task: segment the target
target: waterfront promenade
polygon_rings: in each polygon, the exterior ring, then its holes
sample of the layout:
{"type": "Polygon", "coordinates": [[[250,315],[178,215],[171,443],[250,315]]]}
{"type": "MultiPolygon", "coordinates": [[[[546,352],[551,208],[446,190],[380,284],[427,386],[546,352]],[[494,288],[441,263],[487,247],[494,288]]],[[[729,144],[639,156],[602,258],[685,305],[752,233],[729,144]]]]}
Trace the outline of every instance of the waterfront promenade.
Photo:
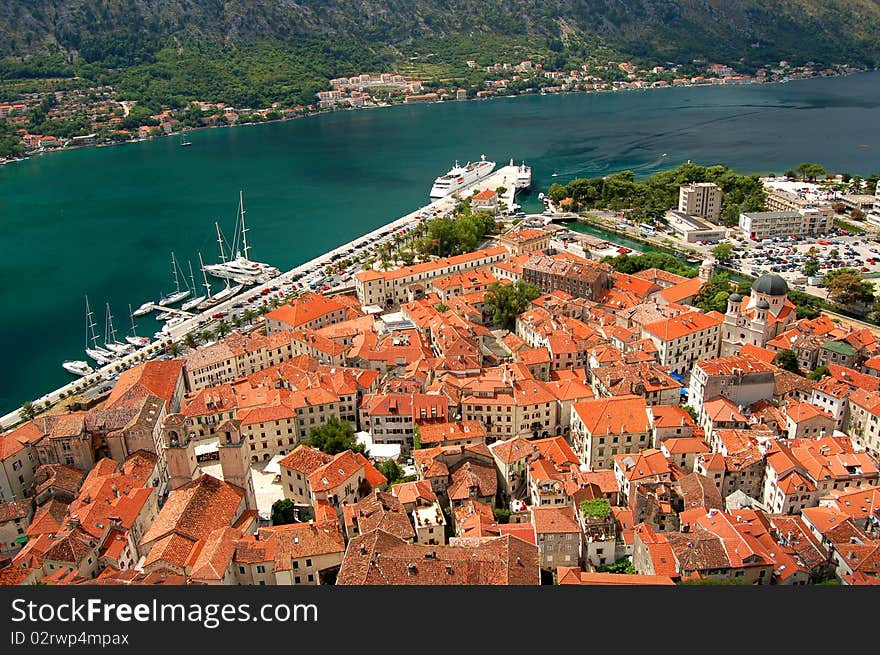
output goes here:
{"type": "MultiPolygon", "coordinates": [[[[229,312],[235,304],[274,286],[289,285],[295,282],[293,278],[332,263],[334,255],[345,255],[352,247],[357,252],[372,246],[370,239],[384,236],[424,220],[426,216],[432,218],[449,214],[458,202],[450,196],[436,200],[370,232],[356,238],[295,267],[264,283],[244,290],[239,294],[201,313],[191,315],[184,321],[169,329],[166,336],[132,352],[98,369],[88,376],[73,380],[69,383],[32,400],[38,410],[45,408],[47,402],[51,406],[71,395],[102,384],[107,384],[122,370],[146,360],[148,356],[168,349],[172,344],[182,342],[188,334],[196,330],[202,330],[215,320],[211,317],[218,312],[229,312]]],[[[515,193],[512,183],[516,166],[503,166],[484,179],[463,188],[459,193],[462,195],[503,186],[507,189],[503,200],[512,206],[515,193]]],[[[22,420],[19,408],[0,417],[0,430],[8,429],[22,420]]]]}

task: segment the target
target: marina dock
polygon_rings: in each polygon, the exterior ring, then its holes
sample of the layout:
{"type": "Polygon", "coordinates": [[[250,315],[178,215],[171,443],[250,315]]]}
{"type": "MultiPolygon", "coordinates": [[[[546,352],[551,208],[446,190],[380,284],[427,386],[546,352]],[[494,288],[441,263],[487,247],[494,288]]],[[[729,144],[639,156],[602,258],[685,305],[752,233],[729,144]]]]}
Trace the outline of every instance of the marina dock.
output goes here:
{"type": "MultiPolygon", "coordinates": [[[[245,289],[239,294],[199,314],[193,314],[177,309],[153,304],[152,309],[186,317],[185,321],[171,328],[166,336],[113,361],[85,377],[79,378],[32,401],[36,408],[43,408],[47,402],[53,405],[69,395],[76,393],[77,388],[89,387],[108,382],[117,374],[126,368],[145,361],[148,355],[155,353],[155,347],[165,350],[175,343],[182,342],[189,333],[196,329],[203,329],[215,321],[210,317],[219,312],[228,312],[237,303],[270,287],[293,283],[294,276],[300,276],[310,269],[331,264],[335,255],[345,255],[350,248],[369,248],[368,239],[378,237],[420,222],[427,216],[436,217],[450,213],[459,201],[452,196],[447,196],[431,202],[409,213],[295,267],[262,284],[245,289]]],[[[495,190],[499,187],[505,187],[505,192],[500,199],[510,208],[514,207],[515,190],[513,181],[517,166],[502,166],[485,178],[459,190],[456,194],[462,197],[488,189],[495,190]]],[[[21,421],[19,408],[0,418],[0,429],[4,430],[15,425],[21,421]]]]}
{"type": "Polygon", "coordinates": [[[193,313],[174,308],[173,307],[163,306],[156,303],[150,304],[150,309],[159,313],[166,312],[175,316],[188,317],[194,317],[195,315],[193,313]]]}

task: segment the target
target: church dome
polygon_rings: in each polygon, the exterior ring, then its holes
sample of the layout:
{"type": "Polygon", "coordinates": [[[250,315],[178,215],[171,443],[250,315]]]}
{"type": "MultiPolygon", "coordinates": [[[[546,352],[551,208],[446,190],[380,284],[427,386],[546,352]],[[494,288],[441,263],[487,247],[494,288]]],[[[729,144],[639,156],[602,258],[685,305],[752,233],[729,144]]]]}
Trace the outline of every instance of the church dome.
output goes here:
{"type": "Polygon", "coordinates": [[[743,296],[738,293],[734,293],[729,296],[728,300],[731,302],[738,303],[742,302],[743,298],[743,296]]]}
{"type": "Polygon", "coordinates": [[[767,310],[771,307],[770,306],[766,299],[760,299],[756,304],[756,308],[758,309],[767,310]]]}
{"type": "Polygon", "coordinates": [[[786,282],[781,276],[774,274],[764,274],[756,279],[752,286],[752,290],[758,293],[771,296],[780,296],[787,295],[789,290],[786,282]]]}

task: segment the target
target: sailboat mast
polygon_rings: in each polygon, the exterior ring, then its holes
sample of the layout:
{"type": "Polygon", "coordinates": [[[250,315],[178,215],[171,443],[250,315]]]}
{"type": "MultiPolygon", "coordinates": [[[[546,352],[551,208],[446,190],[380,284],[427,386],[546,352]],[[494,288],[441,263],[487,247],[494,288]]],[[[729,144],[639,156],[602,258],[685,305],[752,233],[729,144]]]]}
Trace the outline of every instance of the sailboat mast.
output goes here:
{"type": "Polygon", "coordinates": [[[132,337],[137,337],[135,320],[131,305],[129,302],[129,312],[131,321],[132,333],[132,337]]]}
{"type": "Polygon", "coordinates": [[[193,292],[194,293],[195,293],[196,285],[194,281],[193,268],[192,270],[191,260],[188,260],[189,269],[190,275],[191,288],[193,292]]]}
{"type": "Polygon", "coordinates": [[[95,332],[95,324],[93,319],[93,315],[90,309],[87,294],[85,297],[86,310],[87,326],[87,343],[88,341],[88,337],[90,332],[93,347],[97,347],[98,338],[95,332]]]}
{"type": "MultiPolygon", "coordinates": [[[[204,284],[209,299],[211,296],[211,289],[204,266],[203,259],[199,250],[198,255],[201,269],[203,274],[204,284]]],[[[222,252],[222,246],[221,249],[222,252]]]]}
{"type": "Polygon", "coordinates": [[[108,301],[106,305],[107,314],[106,319],[107,322],[106,327],[105,343],[115,343],[117,340],[115,330],[112,323],[112,318],[111,309],[108,301]]]}
{"type": "Polygon", "coordinates": [[[241,233],[243,244],[244,257],[247,261],[249,248],[246,235],[248,230],[245,221],[245,211],[243,205],[243,193],[240,189],[240,211],[241,233]]]}
{"type": "Polygon", "coordinates": [[[175,283],[176,292],[180,292],[179,280],[177,270],[177,266],[175,256],[173,250],[171,254],[172,256],[172,270],[175,283]]]}
{"type": "Polygon", "coordinates": [[[223,246],[223,241],[221,232],[219,227],[219,223],[215,221],[215,225],[217,233],[217,238],[220,250],[221,263],[225,263],[226,259],[223,246]]]}

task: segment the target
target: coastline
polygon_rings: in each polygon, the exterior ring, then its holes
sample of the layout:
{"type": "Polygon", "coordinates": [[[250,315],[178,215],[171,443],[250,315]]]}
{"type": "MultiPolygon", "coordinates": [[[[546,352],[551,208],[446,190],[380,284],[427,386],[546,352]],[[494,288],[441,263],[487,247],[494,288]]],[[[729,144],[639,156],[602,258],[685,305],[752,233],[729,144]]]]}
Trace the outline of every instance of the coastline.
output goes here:
{"type": "Polygon", "coordinates": [[[271,120],[235,123],[226,125],[209,125],[194,127],[153,136],[122,141],[68,146],[29,153],[22,157],[13,159],[0,159],[0,167],[27,160],[33,157],[89,148],[103,148],[130,145],[170,137],[178,137],[185,133],[219,129],[227,129],[269,124],[284,123],[343,112],[376,110],[400,106],[427,106],[479,102],[537,96],[553,96],[607,94],[634,92],[646,92],[675,89],[778,85],[820,79],[844,78],[855,75],[876,72],[880,69],[868,69],[854,72],[843,72],[832,75],[817,75],[764,82],[752,81],[733,84],[693,84],[669,85],[657,87],[651,86],[639,88],[620,88],[589,90],[559,91],[550,93],[536,92],[502,95],[496,95],[480,98],[468,98],[464,100],[449,100],[427,103],[407,103],[403,101],[365,106],[313,111],[302,115],[271,120]]]}

